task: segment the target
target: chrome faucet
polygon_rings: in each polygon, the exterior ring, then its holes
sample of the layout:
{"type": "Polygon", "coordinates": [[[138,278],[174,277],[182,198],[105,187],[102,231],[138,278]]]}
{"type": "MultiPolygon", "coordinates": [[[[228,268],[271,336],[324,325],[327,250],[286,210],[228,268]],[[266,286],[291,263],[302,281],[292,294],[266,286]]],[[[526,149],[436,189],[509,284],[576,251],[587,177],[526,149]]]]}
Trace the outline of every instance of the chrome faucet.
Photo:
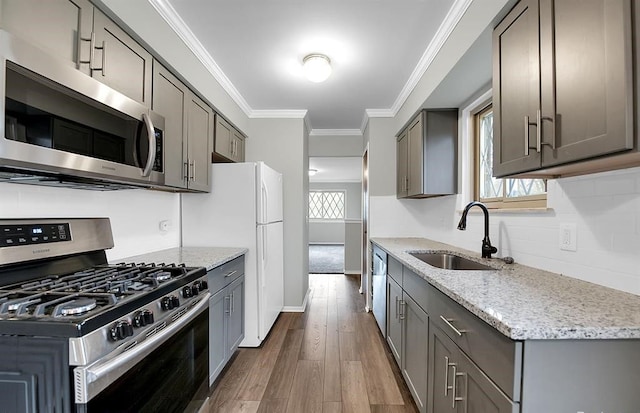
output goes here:
{"type": "Polygon", "coordinates": [[[497,253],[497,248],[492,246],[489,237],[489,213],[485,205],[479,202],[475,201],[466,205],[464,209],[460,220],[458,226],[457,225],[458,230],[465,230],[466,226],[467,212],[474,206],[478,206],[483,210],[484,216],[484,237],[482,243],[482,258],[491,258],[491,253],[497,253]]]}

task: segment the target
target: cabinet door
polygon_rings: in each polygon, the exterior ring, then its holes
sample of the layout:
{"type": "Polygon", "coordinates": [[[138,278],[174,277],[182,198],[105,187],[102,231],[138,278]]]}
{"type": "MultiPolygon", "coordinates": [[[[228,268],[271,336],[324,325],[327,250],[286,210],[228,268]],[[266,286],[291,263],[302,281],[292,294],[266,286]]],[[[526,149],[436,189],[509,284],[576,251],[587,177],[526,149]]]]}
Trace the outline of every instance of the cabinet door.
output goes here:
{"type": "Polygon", "coordinates": [[[405,292],[403,300],[404,303],[402,313],[404,320],[402,343],[403,347],[402,354],[402,361],[401,370],[406,382],[420,412],[425,413],[427,405],[428,350],[428,317],[426,312],[410,297],[405,292]]]}
{"type": "Polygon", "coordinates": [[[519,404],[511,401],[467,356],[460,352],[460,356],[457,360],[459,363],[459,370],[462,374],[458,379],[457,390],[456,394],[461,396],[460,404],[463,406],[463,412],[468,413],[515,413],[519,412],[519,404]]]}
{"type": "Polygon", "coordinates": [[[190,189],[202,191],[209,191],[211,187],[210,177],[211,154],[213,142],[214,116],[213,111],[207,104],[192,93],[189,93],[189,99],[187,105],[188,129],[187,128],[188,144],[187,142],[188,150],[189,181],[188,185],[190,189]]]}
{"type": "Polygon", "coordinates": [[[540,34],[541,100],[543,130],[542,165],[549,166],[580,160],[633,148],[633,96],[631,33],[631,8],[629,0],[582,0],[564,1],[540,0],[540,34]]]}
{"type": "Polygon", "coordinates": [[[407,196],[411,196],[421,194],[423,193],[423,180],[424,176],[423,171],[423,153],[424,149],[423,144],[424,124],[422,111],[410,124],[407,131],[408,139],[408,175],[407,196]]]}
{"type": "Polygon", "coordinates": [[[228,320],[228,313],[230,306],[226,288],[215,293],[210,299],[209,306],[209,383],[212,384],[224,367],[226,362],[226,327],[228,320]]]}
{"type": "Polygon", "coordinates": [[[228,286],[230,307],[228,328],[227,337],[227,358],[230,358],[237,348],[244,337],[244,288],[245,276],[243,275],[228,286]]]}
{"type": "Polygon", "coordinates": [[[153,96],[152,109],[160,114],[165,118],[164,140],[164,152],[165,184],[172,187],[187,188],[187,150],[185,137],[187,132],[185,118],[185,104],[188,91],[182,83],[157,62],[154,62],[153,89],[153,96]]]}
{"type": "Polygon", "coordinates": [[[408,186],[408,143],[407,132],[405,129],[398,138],[397,143],[397,159],[396,186],[397,198],[403,198],[407,196],[408,186]]]}
{"type": "Polygon", "coordinates": [[[402,289],[399,284],[389,277],[387,277],[387,341],[394,357],[398,365],[401,366],[402,348],[401,344],[402,336],[402,322],[401,315],[402,289]]]}
{"type": "Polygon", "coordinates": [[[459,357],[459,351],[453,342],[437,327],[432,323],[429,324],[429,352],[428,361],[429,365],[428,384],[428,404],[427,413],[452,413],[461,411],[459,403],[454,403],[454,389],[456,394],[460,394],[457,384],[461,380],[456,380],[456,386],[454,388],[454,380],[458,369],[457,362],[457,357],[459,357]]]}
{"type": "Polygon", "coordinates": [[[214,151],[218,154],[230,160],[232,156],[232,143],[233,134],[232,136],[233,127],[228,123],[224,119],[218,115],[216,115],[215,136],[214,151]]]}
{"type": "Polygon", "coordinates": [[[88,0],[32,0],[28,1],[10,0],[3,0],[0,4],[1,11],[0,16],[1,27],[5,30],[24,39],[89,74],[89,40],[92,32],[94,8],[88,0]],[[81,60],[88,63],[81,64],[81,60]]]}
{"type": "Polygon", "coordinates": [[[148,52],[106,16],[97,10],[94,11],[94,28],[96,43],[95,58],[93,64],[92,76],[134,100],[151,107],[152,57],[148,52]]]}
{"type": "Polygon", "coordinates": [[[493,174],[498,177],[539,168],[541,163],[540,153],[536,151],[537,130],[535,125],[540,104],[539,86],[540,82],[538,34],[539,29],[538,22],[538,0],[521,0],[493,31],[493,105],[494,115],[493,148],[493,174]]]}
{"type": "Polygon", "coordinates": [[[238,132],[237,130],[233,129],[232,132],[232,159],[236,162],[244,162],[244,139],[243,135],[238,132]]]}

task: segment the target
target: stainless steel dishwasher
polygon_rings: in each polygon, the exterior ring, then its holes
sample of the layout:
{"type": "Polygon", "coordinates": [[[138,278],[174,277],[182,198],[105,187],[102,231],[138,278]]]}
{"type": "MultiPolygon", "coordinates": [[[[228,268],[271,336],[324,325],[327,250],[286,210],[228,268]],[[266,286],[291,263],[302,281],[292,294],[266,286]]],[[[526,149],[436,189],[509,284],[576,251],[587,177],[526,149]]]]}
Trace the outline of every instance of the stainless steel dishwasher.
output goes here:
{"type": "Polygon", "coordinates": [[[372,252],[372,258],[373,266],[372,270],[373,306],[373,314],[382,333],[383,337],[386,337],[386,284],[387,262],[387,254],[380,248],[374,245],[372,252]]]}

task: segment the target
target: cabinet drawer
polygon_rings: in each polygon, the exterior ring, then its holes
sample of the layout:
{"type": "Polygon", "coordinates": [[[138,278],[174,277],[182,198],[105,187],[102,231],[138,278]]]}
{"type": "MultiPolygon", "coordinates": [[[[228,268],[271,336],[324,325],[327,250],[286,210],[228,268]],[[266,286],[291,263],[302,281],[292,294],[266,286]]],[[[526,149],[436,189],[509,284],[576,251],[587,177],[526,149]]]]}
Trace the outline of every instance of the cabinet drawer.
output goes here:
{"type": "Polygon", "coordinates": [[[402,280],[403,266],[400,262],[395,259],[390,255],[388,255],[387,262],[387,274],[393,279],[400,285],[402,286],[402,280]]]}
{"type": "Polygon", "coordinates": [[[428,288],[427,311],[430,317],[458,346],[465,353],[514,401],[520,401],[520,390],[522,359],[522,343],[506,337],[435,288],[428,288]]]}
{"type": "Polygon", "coordinates": [[[212,295],[232,282],[244,274],[244,255],[243,255],[213,269],[208,272],[208,278],[209,290],[212,295]]]}
{"type": "Polygon", "coordinates": [[[424,279],[406,267],[404,267],[403,274],[403,281],[402,288],[426,313],[428,309],[427,307],[428,295],[427,290],[434,288],[424,279]]]}

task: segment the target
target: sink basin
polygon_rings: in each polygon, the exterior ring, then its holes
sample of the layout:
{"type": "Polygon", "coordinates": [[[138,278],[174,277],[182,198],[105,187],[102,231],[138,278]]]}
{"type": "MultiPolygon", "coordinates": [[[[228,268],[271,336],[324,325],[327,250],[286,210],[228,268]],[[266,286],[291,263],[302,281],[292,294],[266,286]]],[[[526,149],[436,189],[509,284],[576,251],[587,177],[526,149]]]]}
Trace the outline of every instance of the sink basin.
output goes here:
{"type": "Polygon", "coordinates": [[[494,268],[453,254],[439,252],[431,253],[425,253],[411,252],[409,254],[430,265],[439,268],[449,270],[495,270],[494,268]]]}

